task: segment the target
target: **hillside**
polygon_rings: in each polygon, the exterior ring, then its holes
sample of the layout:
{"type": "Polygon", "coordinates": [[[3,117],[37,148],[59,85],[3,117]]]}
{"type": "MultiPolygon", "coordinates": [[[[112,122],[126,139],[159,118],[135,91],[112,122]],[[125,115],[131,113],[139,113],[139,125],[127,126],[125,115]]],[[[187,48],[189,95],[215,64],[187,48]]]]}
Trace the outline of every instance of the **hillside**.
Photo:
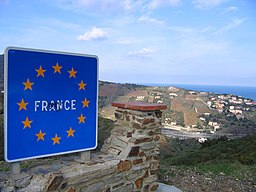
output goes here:
{"type": "Polygon", "coordinates": [[[239,139],[231,140],[226,138],[222,138],[215,140],[207,141],[203,144],[198,143],[196,140],[192,139],[184,140],[172,139],[168,139],[166,143],[162,143],[160,155],[160,164],[159,177],[160,181],[172,185],[174,185],[184,191],[230,191],[234,192],[247,191],[256,191],[256,152],[255,147],[256,143],[256,134],[239,139]]]}
{"type": "Polygon", "coordinates": [[[106,82],[100,82],[99,91],[100,89],[99,102],[99,113],[106,118],[114,119],[114,108],[109,104],[114,101],[132,101],[166,104],[169,108],[163,112],[163,121],[164,125],[169,126],[177,125],[187,129],[189,131],[197,131],[210,133],[215,132],[221,132],[229,134],[250,134],[256,132],[256,103],[252,100],[233,95],[225,95],[194,91],[173,87],[158,87],[142,86],[130,84],[118,84],[106,82]]]}

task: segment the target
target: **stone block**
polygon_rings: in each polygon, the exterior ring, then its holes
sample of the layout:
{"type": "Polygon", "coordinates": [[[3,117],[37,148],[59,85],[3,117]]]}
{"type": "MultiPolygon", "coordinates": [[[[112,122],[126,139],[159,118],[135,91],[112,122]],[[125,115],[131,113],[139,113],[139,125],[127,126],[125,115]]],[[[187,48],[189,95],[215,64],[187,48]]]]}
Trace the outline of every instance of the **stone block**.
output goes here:
{"type": "Polygon", "coordinates": [[[157,120],[154,118],[145,118],[144,120],[143,118],[142,124],[147,125],[145,124],[153,123],[157,120]]]}
{"type": "Polygon", "coordinates": [[[155,142],[150,142],[146,143],[143,143],[141,146],[141,148],[143,151],[146,150],[154,149],[156,145],[155,146],[155,142]]]}
{"type": "Polygon", "coordinates": [[[12,175],[12,178],[15,182],[15,186],[19,188],[22,188],[27,186],[28,185],[29,185],[31,178],[31,176],[23,172],[21,174],[17,175],[12,175]]]}
{"type": "Polygon", "coordinates": [[[134,162],[132,163],[135,165],[140,164],[144,161],[141,159],[136,159],[132,161],[134,162]]]}
{"type": "Polygon", "coordinates": [[[127,129],[124,127],[119,126],[117,127],[112,130],[111,129],[111,133],[116,135],[125,136],[127,133],[127,129]]]}
{"type": "Polygon", "coordinates": [[[51,174],[50,176],[50,180],[48,185],[47,187],[47,191],[53,191],[57,190],[60,185],[61,184],[63,180],[63,176],[60,174],[51,174]]]}
{"type": "Polygon", "coordinates": [[[159,185],[160,184],[155,183],[150,186],[150,191],[156,191],[158,189],[159,185]]]}
{"type": "Polygon", "coordinates": [[[102,190],[105,188],[104,183],[103,181],[99,181],[101,182],[94,183],[88,186],[84,187],[81,188],[80,191],[89,191],[87,192],[91,191],[90,192],[96,191],[94,192],[102,190]]]}
{"type": "Polygon", "coordinates": [[[135,185],[137,189],[141,189],[143,185],[143,178],[140,178],[135,181],[135,185]]]}
{"type": "Polygon", "coordinates": [[[106,183],[108,184],[111,183],[115,183],[123,179],[124,175],[124,173],[117,173],[113,175],[110,175],[110,178],[106,179],[106,183]]]}
{"type": "Polygon", "coordinates": [[[76,164],[72,166],[67,167],[65,170],[62,170],[63,176],[66,181],[67,179],[68,184],[71,185],[77,186],[78,185],[83,185],[84,187],[84,183],[88,183],[86,184],[92,183],[94,179],[102,178],[109,175],[114,174],[112,173],[116,172],[116,167],[119,161],[120,160],[109,160],[104,163],[90,166],[87,166],[83,164],[82,165],[78,164],[76,164]]]}
{"type": "Polygon", "coordinates": [[[133,171],[147,169],[150,167],[150,163],[141,163],[143,164],[134,165],[132,168],[133,171]]]}
{"type": "Polygon", "coordinates": [[[117,170],[120,172],[122,172],[130,170],[132,166],[132,162],[128,160],[124,160],[126,161],[120,161],[117,166],[117,170]]]}
{"type": "Polygon", "coordinates": [[[128,180],[135,180],[135,178],[139,178],[143,177],[144,173],[145,175],[145,170],[135,170],[137,171],[132,171],[128,173],[127,172],[125,178],[128,180]]]}
{"type": "Polygon", "coordinates": [[[134,144],[138,144],[148,142],[150,142],[154,139],[151,137],[145,137],[143,138],[139,138],[135,140],[134,144]]]}
{"type": "Polygon", "coordinates": [[[121,149],[117,149],[117,148],[110,147],[108,150],[108,153],[115,155],[119,155],[121,153],[121,149]]]}
{"type": "Polygon", "coordinates": [[[113,139],[112,143],[114,146],[118,146],[124,148],[126,148],[128,144],[128,143],[118,138],[114,138],[116,139],[113,139]]]}
{"type": "Polygon", "coordinates": [[[76,192],[76,190],[72,187],[71,187],[66,191],[69,192],[76,192]]]}
{"type": "Polygon", "coordinates": [[[144,181],[145,185],[150,184],[151,184],[157,181],[157,176],[155,175],[150,175],[149,177],[145,178],[144,177],[144,181]]]}
{"type": "Polygon", "coordinates": [[[113,185],[112,187],[113,191],[117,191],[120,187],[124,186],[124,182],[122,181],[118,183],[113,185]]]}
{"type": "Polygon", "coordinates": [[[132,184],[128,184],[126,185],[121,187],[114,190],[112,191],[115,192],[128,192],[133,191],[133,185],[132,184]]]}
{"type": "Polygon", "coordinates": [[[132,123],[131,121],[131,126],[134,128],[138,129],[142,129],[146,127],[142,125],[144,124],[134,121],[132,123]]]}

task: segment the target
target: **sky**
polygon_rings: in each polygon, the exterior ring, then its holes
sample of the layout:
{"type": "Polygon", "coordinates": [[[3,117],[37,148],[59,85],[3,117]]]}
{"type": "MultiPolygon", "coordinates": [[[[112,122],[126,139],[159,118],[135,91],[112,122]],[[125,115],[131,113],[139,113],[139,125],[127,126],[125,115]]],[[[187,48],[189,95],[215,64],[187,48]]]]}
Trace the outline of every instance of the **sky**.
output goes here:
{"type": "Polygon", "coordinates": [[[228,85],[256,86],[256,1],[252,0],[122,0],[28,0],[24,1],[18,0],[0,0],[0,54],[4,53],[6,47],[11,46],[76,53],[90,54],[99,56],[99,80],[123,83],[142,83],[183,84],[228,85]]]}

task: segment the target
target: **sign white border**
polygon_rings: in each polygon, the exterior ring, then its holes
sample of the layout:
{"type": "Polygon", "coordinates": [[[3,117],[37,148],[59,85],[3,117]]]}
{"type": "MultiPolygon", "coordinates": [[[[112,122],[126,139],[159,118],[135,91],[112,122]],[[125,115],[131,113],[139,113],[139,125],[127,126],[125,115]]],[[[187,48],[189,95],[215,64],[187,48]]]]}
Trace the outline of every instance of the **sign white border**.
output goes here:
{"type": "Polygon", "coordinates": [[[45,50],[41,49],[25,48],[10,46],[5,49],[4,56],[4,155],[5,161],[10,162],[15,162],[32,159],[37,158],[49,157],[59,155],[67,154],[86,151],[92,150],[96,148],[97,148],[98,140],[98,94],[99,84],[98,86],[99,78],[99,60],[98,56],[94,55],[85,54],[79,53],[74,53],[57,51],[45,50]],[[44,155],[34,156],[26,158],[22,158],[13,160],[9,160],[7,154],[7,137],[8,133],[7,126],[8,115],[7,117],[8,111],[7,107],[8,101],[7,97],[8,95],[8,51],[12,49],[15,50],[26,51],[30,51],[44,53],[60,54],[64,55],[77,56],[88,57],[95,58],[97,62],[97,79],[96,100],[96,143],[94,147],[85,149],[81,149],[72,151],[68,151],[59,153],[48,154],[44,155]]]}

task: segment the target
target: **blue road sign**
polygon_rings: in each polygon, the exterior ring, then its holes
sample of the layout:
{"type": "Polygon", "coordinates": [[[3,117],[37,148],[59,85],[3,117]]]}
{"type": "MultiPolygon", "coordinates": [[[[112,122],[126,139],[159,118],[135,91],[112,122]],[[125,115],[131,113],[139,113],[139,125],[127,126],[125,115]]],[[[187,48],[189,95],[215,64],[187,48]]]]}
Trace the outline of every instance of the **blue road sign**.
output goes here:
{"type": "Polygon", "coordinates": [[[5,54],[5,111],[4,115],[5,139],[5,161],[12,162],[35,158],[57,155],[94,149],[97,145],[97,107],[98,85],[98,59],[96,56],[29,49],[11,47],[6,49],[5,54]]]}

